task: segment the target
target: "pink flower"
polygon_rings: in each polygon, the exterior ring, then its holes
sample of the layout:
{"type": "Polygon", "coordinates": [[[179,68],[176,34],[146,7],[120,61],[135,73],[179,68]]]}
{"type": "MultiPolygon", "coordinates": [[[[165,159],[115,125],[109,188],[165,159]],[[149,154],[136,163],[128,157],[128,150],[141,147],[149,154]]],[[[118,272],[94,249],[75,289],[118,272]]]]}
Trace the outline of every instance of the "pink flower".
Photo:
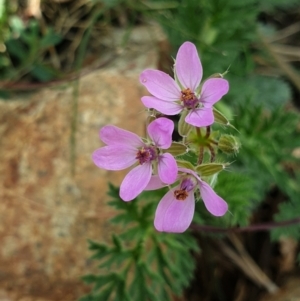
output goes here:
{"type": "Polygon", "coordinates": [[[166,118],[158,118],[149,124],[147,130],[148,134],[152,141],[144,142],[140,137],[135,134],[112,125],[104,126],[100,131],[99,135],[101,140],[108,145],[98,149],[93,153],[92,158],[96,166],[108,170],[120,170],[125,169],[136,163],[139,164],[131,170],[125,177],[120,187],[120,197],[125,201],[129,201],[133,199],[143,191],[148,184],[151,178],[153,169],[151,163],[157,163],[157,169],[160,180],[165,183],[172,184],[177,178],[178,169],[176,161],[172,155],[168,153],[163,153],[159,150],[169,148],[172,142],[172,133],[174,129],[174,123],[170,120],[166,118]]]}
{"type": "Polygon", "coordinates": [[[200,85],[202,77],[202,66],[195,45],[190,42],[185,42],[180,47],[177,54],[175,64],[175,80],[171,78],[168,74],[158,70],[144,70],[140,76],[140,81],[153,96],[145,96],[141,99],[144,105],[148,108],[153,108],[162,113],[168,115],[174,115],[178,114],[186,108],[189,112],[185,119],[186,122],[194,126],[200,127],[212,125],[214,121],[213,105],[223,97],[229,91],[229,84],[225,79],[219,78],[211,78],[205,81],[200,89],[200,85]]]}
{"type": "MultiPolygon", "coordinates": [[[[194,192],[198,187],[205,206],[210,213],[215,216],[222,216],[228,211],[228,206],[226,202],[214,192],[212,188],[197,175],[194,171],[180,167],[179,170],[184,173],[180,176],[180,184],[168,191],[158,204],[155,215],[154,225],[157,230],[163,232],[168,232],[181,233],[187,230],[191,223],[194,215],[195,204],[194,192]]],[[[166,186],[155,176],[153,176],[145,190],[154,190],[166,186]]]]}

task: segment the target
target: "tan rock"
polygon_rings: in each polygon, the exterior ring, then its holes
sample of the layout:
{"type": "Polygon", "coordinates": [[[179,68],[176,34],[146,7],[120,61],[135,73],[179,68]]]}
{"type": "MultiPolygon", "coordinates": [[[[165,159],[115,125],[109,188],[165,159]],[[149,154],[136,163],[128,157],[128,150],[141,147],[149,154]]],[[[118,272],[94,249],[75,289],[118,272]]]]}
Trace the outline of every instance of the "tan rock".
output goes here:
{"type": "Polygon", "coordinates": [[[107,198],[106,194],[108,181],[119,184],[125,172],[110,172],[98,169],[91,160],[91,153],[103,144],[99,141],[98,132],[101,127],[108,123],[123,127],[140,135],[144,134],[145,111],[140,101],[140,97],[145,94],[138,80],[140,72],[147,67],[155,68],[157,58],[154,44],[149,40],[142,39],[148,35],[142,31],[133,36],[133,41],[128,48],[108,66],[92,73],[80,79],[78,93],[78,116],[74,117],[73,108],[76,98],[76,84],[70,83],[64,87],[45,89],[26,96],[20,96],[10,101],[0,102],[0,239],[1,243],[0,254],[0,287],[21,292],[20,296],[33,296],[58,301],[76,300],[85,289],[78,278],[84,274],[92,271],[94,265],[87,259],[91,255],[88,251],[87,239],[94,239],[98,241],[106,241],[112,232],[109,219],[114,213],[106,204],[107,198]],[[72,121],[77,118],[76,132],[72,131],[72,121]],[[75,137],[75,144],[71,141],[75,137]]]}

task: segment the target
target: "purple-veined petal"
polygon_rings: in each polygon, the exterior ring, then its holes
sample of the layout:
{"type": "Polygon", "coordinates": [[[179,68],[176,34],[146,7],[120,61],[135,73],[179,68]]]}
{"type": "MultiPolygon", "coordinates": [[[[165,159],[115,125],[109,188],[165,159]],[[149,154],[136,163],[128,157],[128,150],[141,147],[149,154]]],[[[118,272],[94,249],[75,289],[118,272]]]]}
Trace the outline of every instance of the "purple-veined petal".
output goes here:
{"type": "Polygon", "coordinates": [[[150,180],[148,184],[144,190],[148,191],[160,189],[161,188],[167,186],[167,184],[163,183],[159,177],[158,175],[152,175],[150,180]]]}
{"type": "Polygon", "coordinates": [[[174,191],[179,189],[180,185],[172,189],[163,197],[159,203],[155,214],[154,225],[157,230],[162,232],[166,232],[181,233],[187,230],[191,223],[194,215],[195,206],[194,193],[190,192],[185,200],[177,200],[174,195],[174,191]]]}
{"type": "Polygon", "coordinates": [[[132,200],[140,194],[145,188],[148,184],[150,180],[152,172],[152,167],[150,163],[146,163],[142,165],[139,165],[130,171],[125,177],[120,187],[120,197],[125,201],[130,201],[132,200]]]}
{"type": "Polygon", "coordinates": [[[200,102],[203,103],[204,107],[211,107],[223,97],[228,92],[229,88],[229,84],[227,80],[220,78],[211,78],[204,82],[204,83],[201,90],[200,102]]]}
{"type": "Polygon", "coordinates": [[[158,174],[162,182],[167,184],[171,184],[175,182],[177,178],[178,172],[178,167],[175,159],[171,154],[167,153],[164,154],[159,156],[158,163],[158,174]]]}
{"type": "Polygon", "coordinates": [[[211,187],[207,183],[203,181],[199,181],[200,193],[205,205],[205,206],[210,213],[215,216],[222,216],[226,213],[228,209],[228,205],[227,204],[221,197],[217,195],[211,187]]]}
{"type": "Polygon", "coordinates": [[[156,146],[160,148],[166,149],[170,147],[172,143],[172,135],[174,128],[174,124],[172,120],[162,117],[157,119],[156,119],[149,124],[147,128],[147,133],[148,131],[149,136],[156,146]]]}
{"type": "Polygon", "coordinates": [[[175,69],[176,75],[179,81],[184,88],[190,88],[193,92],[198,87],[202,78],[202,67],[198,53],[196,48],[194,44],[190,42],[186,42],[181,45],[178,51],[175,62],[175,69]]]}
{"type": "Polygon", "coordinates": [[[179,100],[181,95],[180,90],[177,84],[172,77],[162,71],[156,70],[147,69],[142,72],[140,76],[140,81],[147,89],[152,95],[156,97],[165,101],[172,101],[179,100]]]}
{"type": "Polygon", "coordinates": [[[187,123],[197,127],[202,127],[211,125],[214,121],[213,109],[211,107],[209,108],[202,107],[202,108],[191,110],[187,116],[186,116],[185,120],[187,123]]]}
{"type": "Polygon", "coordinates": [[[143,146],[144,146],[144,144],[139,136],[133,133],[115,126],[111,125],[107,125],[102,128],[99,133],[99,136],[102,141],[108,145],[121,145],[128,146],[136,148],[143,146]]]}
{"type": "Polygon", "coordinates": [[[155,97],[151,96],[145,96],[141,98],[141,100],[146,108],[151,108],[155,109],[158,111],[166,115],[176,115],[181,112],[183,108],[182,107],[181,105],[175,102],[168,101],[164,101],[155,97]]]}
{"type": "Polygon", "coordinates": [[[108,145],[110,146],[105,146],[94,151],[92,155],[93,162],[100,168],[108,170],[121,170],[127,168],[137,162],[136,155],[137,151],[133,148],[122,148],[118,145],[108,145]]]}

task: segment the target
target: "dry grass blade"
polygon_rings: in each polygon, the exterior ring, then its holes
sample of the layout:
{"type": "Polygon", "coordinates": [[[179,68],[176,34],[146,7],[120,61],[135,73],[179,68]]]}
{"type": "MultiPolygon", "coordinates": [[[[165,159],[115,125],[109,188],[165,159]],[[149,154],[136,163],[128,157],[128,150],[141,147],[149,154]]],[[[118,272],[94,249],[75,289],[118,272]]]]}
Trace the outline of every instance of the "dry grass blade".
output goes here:
{"type": "Polygon", "coordinates": [[[268,276],[264,273],[247,252],[242,244],[236,235],[230,234],[229,237],[236,250],[236,251],[227,244],[221,241],[217,243],[224,254],[234,262],[244,273],[247,276],[254,282],[258,285],[265,288],[269,293],[277,293],[278,289],[277,285],[270,280],[268,276]]]}
{"type": "Polygon", "coordinates": [[[277,31],[277,33],[273,36],[268,38],[268,42],[273,42],[284,39],[294,34],[295,34],[300,31],[300,21],[288,26],[281,30],[277,31]]]}
{"type": "Polygon", "coordinates": [[[295,57],[300,58],[300,47],[287,45],[278,44],[274,44],[272,45],[274,52],[275,52],[282,55],[295,57]]]}
{"type": "Polygon", "coordinates": [[[275,51],[274,46],[267,39],[263,34],[259,33],[259,36],[262,43],[273,59],[274,61],[282,71],[290,80],[299,91],[300,91],[300,75],[289,63],[284,61],[281,55],[280,55],[275,51]]]}

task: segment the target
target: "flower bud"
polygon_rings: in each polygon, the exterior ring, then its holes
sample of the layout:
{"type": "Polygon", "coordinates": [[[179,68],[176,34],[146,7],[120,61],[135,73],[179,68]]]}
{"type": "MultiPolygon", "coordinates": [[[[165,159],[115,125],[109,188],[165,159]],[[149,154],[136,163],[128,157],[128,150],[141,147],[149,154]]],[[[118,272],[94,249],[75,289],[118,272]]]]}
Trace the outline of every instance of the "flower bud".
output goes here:
{"type": "Polygon", "coordinates": [[[223,78],[223,74],[218,73],[214,73],[216,74],[212,74],[211,76],[208,77],[211,78],[223,78]]]}
{"type": "Polygon", "coordinates": [[[221,74],[222,73],[216,73],[212,74],[209,78],[224,78],[224,76],[230,71],[226,70],[225,72],[221,74]]]}
{"type": "Polygon", "coordinates": [[[218,143],[218,148],[224,153],[229,155],[233,154],[235,155],[237,154],[239,150],[240,144],[237,138],[231,135],[222,135],[219,140],[218,143]]]}
{"type": "Polygon", "coordinates": [[[230,123],[228,119],[219,111],[215,108],[213,108],[213,112],[215,121],[216,122],[220,124],[228,126],[229,124],[230,126],[230,123]]]}
{"type": "Polygon", "coordinates": [[[229,121],[222,113],[215,108],[213,108],[214,120],[215,122],[220,124],[223,125],[228,126],[236,130],[237,130],[229,121]]]}
{"type": "Polygon", "coordinates": [[[185,168],[192,170],[194,170],[194,165],[193,167],[192,163],[189,162],[184,160],[176,160],[178,167],[185,168]]]}
{"type": "Polygon", "coordinates": [[[189,112],[188,110],[183,110],[178,123],[178,131],[180,135],[180,136],[185,137],[187,136],[192,128],[192,125],[189,124],[185,122],[185,118],[189,112]]]}
{"type": "Polygon", "coordinates": [[[165,151],[171,154],[171,155],[176,156],[185,154],[187,152],[187,148],[184,144],[176,142],[172,142],[172,143],[169,149],[168,149],[165,151]]]}
{"type": "Polygon", "coordinates": [[[209,164],[204,164],[200,165],[195,168],[196,172],[202,177],[209,176],[213,175],[225,169],[228,164],[226,163],[207,163],[209,164]]]}

